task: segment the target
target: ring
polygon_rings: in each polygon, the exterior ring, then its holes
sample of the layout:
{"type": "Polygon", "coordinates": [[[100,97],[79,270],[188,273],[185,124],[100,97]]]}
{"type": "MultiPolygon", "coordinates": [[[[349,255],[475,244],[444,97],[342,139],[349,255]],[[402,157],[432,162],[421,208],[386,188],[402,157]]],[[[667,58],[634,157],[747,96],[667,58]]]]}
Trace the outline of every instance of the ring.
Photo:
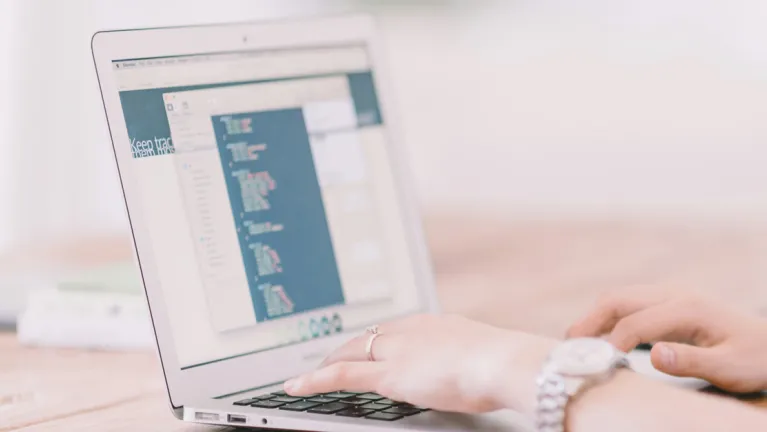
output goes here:
{"type": "Polygon", "coordinates": [[[381,333],[375,332],[376,333],[371,333],[368,339],[366,347],[366,353],[368,360],[369,361],[374,362],[376,361],[372,351],[373,345],[374,342],[377,337],[381,336],[381,333]]]}
{"type": "Polygon", "coordinates": [[[366,328],[365,332],[369,334],[379,334],[379,326],[377,325],[373,325],[371,326],[366,328]]]}

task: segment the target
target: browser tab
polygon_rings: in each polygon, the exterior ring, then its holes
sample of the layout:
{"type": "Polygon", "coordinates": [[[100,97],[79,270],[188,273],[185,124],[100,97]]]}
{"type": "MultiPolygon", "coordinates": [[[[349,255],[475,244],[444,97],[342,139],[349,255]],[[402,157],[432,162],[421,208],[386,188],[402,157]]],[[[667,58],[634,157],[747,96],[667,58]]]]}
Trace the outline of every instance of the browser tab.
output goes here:
{"type": "Polygon", "coordinates": [[[276,79],[313,75],[324,75],[346,70],[367,70],[370,66],[366,51],[362,46],[345,46],[333,48],[301,49],[258,51],[247,51],[232,53],[189,55],[159,58],[124,60],[114,62],[113,68],[120,71],[118,76],[121,85],[130,88],[147,88],[147,82],[169,86],[196,85],[213,82],[241,82],[276,79]]]}

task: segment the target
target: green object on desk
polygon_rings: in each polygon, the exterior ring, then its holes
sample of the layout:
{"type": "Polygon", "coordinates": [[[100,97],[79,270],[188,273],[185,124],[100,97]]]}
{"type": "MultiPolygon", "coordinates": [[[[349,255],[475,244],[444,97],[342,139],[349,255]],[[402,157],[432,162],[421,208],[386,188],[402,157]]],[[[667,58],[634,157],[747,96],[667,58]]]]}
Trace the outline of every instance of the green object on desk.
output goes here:
{"type": "Polygon", "coordinates": [[[140,295],[142,291],[141,283],[137,269],[132,261],[126,261],[82,270],[62,278],[57,284],[57,288],[63,292],[91,292],[110,293],[133,294],[140,295]]]}

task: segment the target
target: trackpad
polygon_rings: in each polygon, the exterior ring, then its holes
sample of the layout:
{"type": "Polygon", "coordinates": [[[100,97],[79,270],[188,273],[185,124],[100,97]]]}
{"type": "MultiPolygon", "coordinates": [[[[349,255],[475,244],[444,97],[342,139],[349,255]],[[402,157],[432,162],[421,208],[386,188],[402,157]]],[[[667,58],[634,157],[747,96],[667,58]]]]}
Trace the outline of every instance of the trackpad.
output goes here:
{"type": "Polygon", "coordinates": [[[685,378],[675,377],[659,371],[652,365],[650,357],[650,352],[645,350],[634,350],[627,355],[632,369],[637,372],[646,376],[674,385],[697,390],[705,388],[709,386],[708,382],[701,379],[693,378],[685,378]]]}

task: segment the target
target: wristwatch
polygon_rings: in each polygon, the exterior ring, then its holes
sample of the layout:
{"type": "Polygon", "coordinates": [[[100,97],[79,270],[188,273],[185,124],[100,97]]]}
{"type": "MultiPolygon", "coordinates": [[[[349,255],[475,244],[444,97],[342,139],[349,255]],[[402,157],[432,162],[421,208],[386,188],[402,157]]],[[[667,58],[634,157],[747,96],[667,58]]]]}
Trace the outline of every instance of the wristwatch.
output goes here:
{"type": "Polygon", "coordinates": [[[618,368],[628,367],[628,361],[625,354],[603,339],[593,338],[578,338],[565,341],[555,348],[550,354],[537,380],[538,390],[537,427],[539,432],[564,432],[566,407],[569,400],[585,390],[610,379],[618,368]]]}

